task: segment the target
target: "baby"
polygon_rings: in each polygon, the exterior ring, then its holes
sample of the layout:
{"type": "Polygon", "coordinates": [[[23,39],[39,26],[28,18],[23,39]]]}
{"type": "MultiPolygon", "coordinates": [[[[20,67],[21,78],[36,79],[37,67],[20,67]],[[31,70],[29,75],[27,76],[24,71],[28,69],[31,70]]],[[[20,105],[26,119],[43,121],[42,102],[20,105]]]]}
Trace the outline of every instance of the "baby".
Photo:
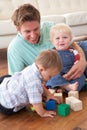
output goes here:
{"type": "MultiPolygon", "coordinates": [[[[73,36],[71,28],[67,25],[62,23],[61,24],[57,24],[52,27],[50,33],[50,37],[51,41],[55,47],[56,50],[60,56],[62,64],[62,69],[60,73],[56,76],[52,77],[51,80],[48,81],[46,85],[47,85],[48,88],[54,88],[58,87],[57,88],[61,87],[63,89],[67,91],[73,90],[77,90],[79,91],[84,87],[85,81],[85,76],[84,74],[80,77],[76,79],[71,80],[67,80],[62,76],[65,74],[70,70],[72,66],[78,62],[79,62],[80,57],[77,51],[72,48],[72,42],[73,36]]],[[[60,89],[56,90],[59,91],[59,90],[60,89]]]]}

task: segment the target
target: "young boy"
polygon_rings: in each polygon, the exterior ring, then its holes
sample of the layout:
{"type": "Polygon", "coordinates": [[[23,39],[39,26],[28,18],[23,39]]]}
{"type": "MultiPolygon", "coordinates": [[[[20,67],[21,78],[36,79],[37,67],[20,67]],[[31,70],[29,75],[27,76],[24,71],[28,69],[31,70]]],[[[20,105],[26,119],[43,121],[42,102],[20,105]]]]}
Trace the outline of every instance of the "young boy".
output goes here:
{"type": "Polygon", "coordinates": [[[56,100],[58,104],[59,102],[58,98],[56,98],[44,87],[46,82],[53,76],[57,75],[60,72],[61,68],[61,61],[56,51],[54,50],[48,50],[41,52],[37,57],[34,63],[30,66],[26,67],[23,71],[19,72],[16,72],[13,76],[9,76],[9,75],[0,79],[3,81],[0,81],[1,82],[0,87],[0,112],[7,114],[12,114],[17,112],[23,108],[30,103],[31,104],[32,104],[35,109],[36,112],[42,117],[54,117],[55,114],[56,116],[56,112],[52,111],[48,111],[43,108],[42,101],[42,95],[44,94],[47,98],[47,100],[52,99],[56,100]]]}
{"type": "Polygon", "coordinates": [[[62,63],[63,68],[62,69],[61,73],[56,76],[55,76],[50,80],[47,82],[47,86],[53,88],[57,87],[58,89],[58,86],[66,90],[67,91],[73,90],[77,90],[80,91],[83,87],[85,83],[85,76],[83,75],[80,77],[76,79],[71,80],[67,80],[62,76],[65,74],[70,70],[73,65],[77,63],[80,59],[80,57],[77,51],[72,48],[72,41],[73,37],[71,28],[67,25],[62,23],[63,24],[57,24],[52,27],[50,33],[50,37],[52,42],[55,47],[55,48],[60,56],[62,63]]]}

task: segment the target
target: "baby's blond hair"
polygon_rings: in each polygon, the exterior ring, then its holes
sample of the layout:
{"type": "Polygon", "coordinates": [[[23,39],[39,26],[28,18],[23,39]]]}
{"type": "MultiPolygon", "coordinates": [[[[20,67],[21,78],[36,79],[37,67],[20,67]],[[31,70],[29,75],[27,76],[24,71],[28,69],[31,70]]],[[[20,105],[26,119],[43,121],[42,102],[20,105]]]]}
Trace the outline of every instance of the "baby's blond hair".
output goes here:
{"type": "Polygon", "coordinates": [[[69,25],[62,23],[57,23],[59,24],[55,24],[54,27],[53,25],[50,31],[50,36],[51,42],[53,37],[53,36],[55,32],[55,31],[60,32],[64,32],[68,33],[71,37],[71,40],[73,38],[73,34],[71,29],[69,25]]]}
{"type": "Polygon", "coordinates": [[[36,65],[39,66],[37,65],[42,65],[45,69],[52,68],[52,69],[55,68],[53,69],[58,68],[58,71],[62,70],[61,69],[61,65],[62,67],[60,58],[56,50],[52,50],[48,49],[49,50],[42,51],[37,57],[35,61],[36,65]]]}

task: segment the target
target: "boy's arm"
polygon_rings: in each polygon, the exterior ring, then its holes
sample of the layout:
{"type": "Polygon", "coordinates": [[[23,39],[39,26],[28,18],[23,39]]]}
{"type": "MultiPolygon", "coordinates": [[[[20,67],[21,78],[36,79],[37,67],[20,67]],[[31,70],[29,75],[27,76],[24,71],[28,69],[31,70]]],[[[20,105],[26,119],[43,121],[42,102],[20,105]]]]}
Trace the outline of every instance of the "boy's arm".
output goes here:
{"type": "Polygon", "coordinates": [[[86,67],[87,63],[86,62],[84,53],[80,46],[78,45],[74,42],[73,44],[72,42],[72,46],[75,47],[73,48],[77,50],[80,56],[80,58],[79,62],[78,62],[74,65],[73,66],[68,73],[63,76],[64,78],[69,80],[78,78],[79,77],[82,75],[86,67]]]}
{"type": "Polygon", "coordinates": [[[43,86],[44,94],[45,97],[46,95],[47,101],[51,99],[54,99],[59,105],[61,103],[59,98],[54,96],[54,95],[50,93],[44,84],[41,86],[43,86]]]}
{"type": "Polygon", "coordinates": [[[57,114],[56,113],[55,111],[47,111],[47,110],[43,108],[43,104],[42,103],[38,103],[36,104],[32,104],[36,112],[42,117],[53,117],[57,114]]]}

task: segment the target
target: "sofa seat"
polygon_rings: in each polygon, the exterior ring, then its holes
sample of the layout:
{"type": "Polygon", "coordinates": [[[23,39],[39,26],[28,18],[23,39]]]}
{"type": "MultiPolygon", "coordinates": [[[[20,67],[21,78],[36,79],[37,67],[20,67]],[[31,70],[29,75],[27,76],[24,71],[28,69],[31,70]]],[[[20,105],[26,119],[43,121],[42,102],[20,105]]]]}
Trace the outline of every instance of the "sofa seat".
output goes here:
{"type": "Polygon", "coordinates": [[[16,29],[11,20],[4,20],[0,21],[0,23],[0,49],[3,48],[7,48],[8,46],[8,45],[13,38],[16,34],[17,33],[16,29]],[[1,29],[2,28],[3,26],[3,29],[1,29]]]}

